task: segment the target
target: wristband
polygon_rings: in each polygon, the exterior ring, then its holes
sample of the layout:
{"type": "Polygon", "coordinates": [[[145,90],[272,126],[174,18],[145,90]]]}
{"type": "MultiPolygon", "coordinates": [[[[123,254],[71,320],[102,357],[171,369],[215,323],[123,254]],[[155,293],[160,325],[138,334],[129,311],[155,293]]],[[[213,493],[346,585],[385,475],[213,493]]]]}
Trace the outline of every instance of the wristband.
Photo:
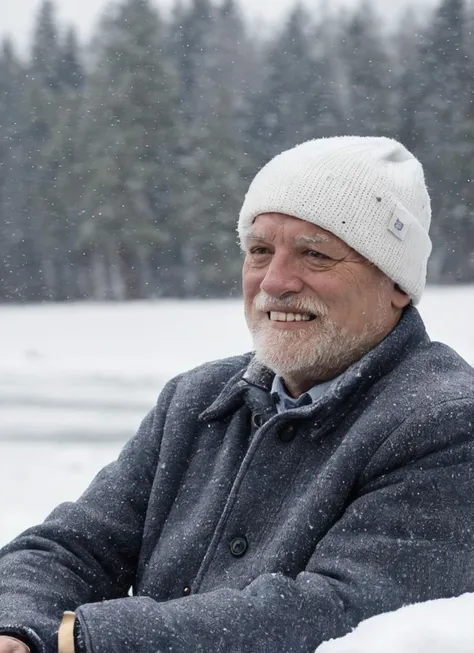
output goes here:
{"type": "Polygon", "coordinates": [[[75,653],[74,636],[74,629],[76,618],[75,612],[65,612],[58,632],[58,649],[59,653],[75,653]]]}

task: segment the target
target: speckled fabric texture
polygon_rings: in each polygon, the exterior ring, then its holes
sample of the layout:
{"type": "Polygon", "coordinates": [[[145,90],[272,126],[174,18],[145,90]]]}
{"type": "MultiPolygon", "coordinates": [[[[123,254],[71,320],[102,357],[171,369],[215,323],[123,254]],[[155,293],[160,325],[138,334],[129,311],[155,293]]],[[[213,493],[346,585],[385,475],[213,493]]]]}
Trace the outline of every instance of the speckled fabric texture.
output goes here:
{"type": "Polygon", "coordinates": [[[117,461],[103,470],[78,502],[60,505],[43,524],[29,530],[0,552],[0,632],[21,633],[40,653],[55,653],[58,626],[64,610],[77,610],[85,653],[312,653],[321,641],[346,633],[361,620],[409,603],[474,591],[474,374],[472,368],[446,346],[430,342],[416,309],[410,307],[391,335],[349,370],[314,404],[278,415],[268,398],[273,376],[248,355],[208,364],[171,381],[117,461]]]}

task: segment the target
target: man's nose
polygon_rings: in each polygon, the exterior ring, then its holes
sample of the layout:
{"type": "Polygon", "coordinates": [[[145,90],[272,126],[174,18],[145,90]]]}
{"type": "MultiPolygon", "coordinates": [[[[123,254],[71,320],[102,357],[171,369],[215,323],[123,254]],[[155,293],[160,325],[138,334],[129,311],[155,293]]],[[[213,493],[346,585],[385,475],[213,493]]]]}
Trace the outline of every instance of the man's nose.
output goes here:
{"type": "Polygon", "coordinates": [[[264,291],[269,295],[273,297],[281,297],[288,293],[299,293],[303,288],[304,283],[299,275],[294,261],[289,256],[282,256],[274,254],[265,272],[265,275],[260,285],[260,289],[264,291]]]}

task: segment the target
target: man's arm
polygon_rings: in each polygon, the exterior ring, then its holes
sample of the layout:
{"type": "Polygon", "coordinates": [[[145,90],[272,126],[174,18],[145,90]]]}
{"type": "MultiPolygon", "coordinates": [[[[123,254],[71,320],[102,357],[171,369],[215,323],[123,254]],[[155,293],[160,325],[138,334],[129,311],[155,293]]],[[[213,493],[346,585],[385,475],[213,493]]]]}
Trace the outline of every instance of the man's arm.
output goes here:
{"type": "Polygon", "coordinates": [[[30,644],[35,653],[50,653],[57,650],[57,633],[64,611],[73,610],[79,605],[124,597],[133,583],[141,543],[144,520],[159,453],[161,428],[176,385],[177,378],[163,390],[156,408],[143,421],[136,435],[125,447],[117,461],[103,469],[77,503],[64,504],[55,509],[44,523],[28,530],[0,551],[0,634],[16,635],[30,644]]]}
{"type": "MultiPolygon", "coordinates": [[[[84,605],[76,611],[83,645],[76,648],[76,653],[114,653],[118,651],[186,653],[190,651],[208,653],[272,653],[283,651],[294,653],[311,653],[322,641],[345,634],[360,621],[383,611],[396,609],[404,604],[438,597],[455,595],[474,587],[474,574],[471,568],[474,545],[473,445],[469,425],[472,420],[472,409],[457,418],[456,413],[463,410],[462,402],[455,402],[430,416],[418,415],[392,435],[377,452],[366,469],[354,498],[340,519],[317,546],[304,572],[293,578],[274,573],[262,574],[243,590],[225,589],[160,603],[144,596],[84,605]],[[452,411],[452,420],[442,419],[440,428],[440,413],[452,411]]],[[[295,531],[295,548],[298,535],[295,531]]]]}

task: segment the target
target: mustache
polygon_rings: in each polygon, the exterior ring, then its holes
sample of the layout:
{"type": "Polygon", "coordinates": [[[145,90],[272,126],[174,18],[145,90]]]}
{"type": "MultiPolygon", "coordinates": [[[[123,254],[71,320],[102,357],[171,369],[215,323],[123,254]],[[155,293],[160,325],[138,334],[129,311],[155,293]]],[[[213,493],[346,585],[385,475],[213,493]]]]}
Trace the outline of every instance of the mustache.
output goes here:
{"type": "Polygon", "coordinates": [[[323,317],[328,314],[328,306],[316,298],[300,298],[290,296],[278,299],[269,295],[264,291],[260,291],[254,300],[254,305],[256,309],[265,312],[286,310],[290,312],[296,312],[312,314],[318,316],[323,317]]]}

